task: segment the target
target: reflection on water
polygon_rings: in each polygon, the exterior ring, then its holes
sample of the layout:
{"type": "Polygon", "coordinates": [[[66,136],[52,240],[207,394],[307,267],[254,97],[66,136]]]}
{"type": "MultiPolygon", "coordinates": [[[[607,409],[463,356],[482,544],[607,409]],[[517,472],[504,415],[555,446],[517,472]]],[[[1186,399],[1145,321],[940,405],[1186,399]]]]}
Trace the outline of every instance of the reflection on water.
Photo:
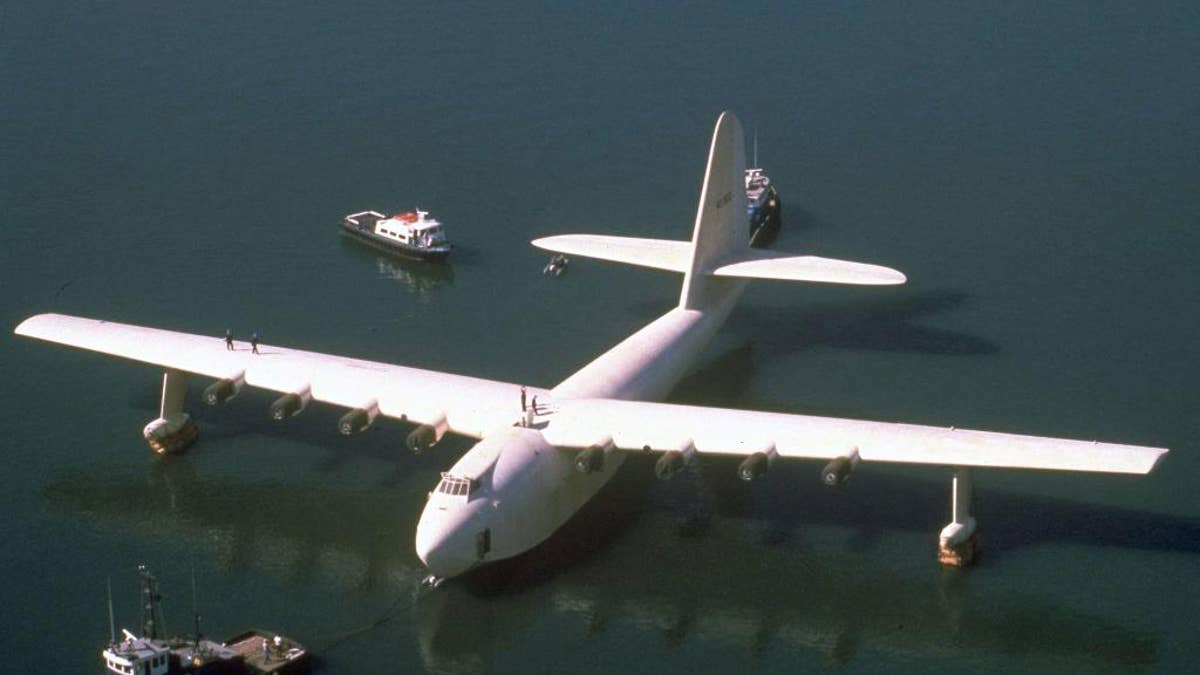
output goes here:
{"type": "Polygon", "coordinates": [[[270,571],[301,582],[320,576],[336,579],[348,586],[377,587],[420,571],[398,567],[403,553],[412,549],[411,533],[395,524],[402,500],[395,490],[377,489],[365,491],[274,483],[247,484],[198,477],[187,458],[162,458],[152,464],[145,477],[98,476],[92,473],[74,475],[49,483],[44,491],[52,507],[94,518],[100,523],[157,538],[185,538],[206,548],[228,571],[249,567],[270,571]]]}
{"type": "MultiPolygon", "coordinates": [[[[650,506],[645,494],[655,490],[648,464],[638,459],[554,538],[528,555],[488,567],[440,589],[411,595],[397,617],[411,616],[411,624],[391,623],[377,630],[402,632],[393,639],[412,641],[429,671],[470,673],[491,671],[496,653],[537,638],[547,622],[570,627],[579,640],[601,644],[609,634],[634,635],[660,648],[721,643],[752,659],[793,658],[797,652],[833,666],[854,662],[865,653],[892,653],[902,657],[975,658],[982,653],[1042,666],[1065,660],[1075,669],[1103,666],[1127,669],[1154,663],[1159,638],[1102,618],[1051,606],[1034,596],[991,596],[972,588],[970,573],[920,566],[921,573],[893,573],[882,551],[867,555],[845,545],[845,528],[816,527],[782,539],[769,535],[770,523],[716,512],[701,535],[681,536],[671,508],[650,506]]],[[[188,538],[205,542],[213,556],[232,569],[248,566],[307,584],[319,579],[387,595],[416,587],[423,573],[410,549],[417,508],[393,488],[375,486],[364,489],[246,482],[239,477],[211,478],[198,475],[186,457],[155,462],[145,477],[76,473],[49,483],[45,493],[52,508],[153,539],[188,538]]]]}
{"type": "Polygon", "coordinates": [[[751,532],[722,524],[695,546],[681,545],[679,538],[661,538],[661,527],[649,524],[634,528],[620,548],[622,563],[590,566],[525,593],[525,602],[514,603],[458,585],[424,597],[415,608],[421,654],[427,666],[435,672],[488,672],[497,646],[514,643],[552,611],[559,621],[574,622],[590,640],[602,640],[607,633],[628,634],[631,629],[652,643],[671,648],[718,643],[758,662],[800,653],[831,667],[855,662],[861,653],[888,653],[899,657],[978,658],[979,654],[1010,656],[1042,668],[1065,659],[1076,669],[1141,667],[1153,663],[1158,647],[1157,638],[1087,614],[1050,607],[1029,596],[1008,598],[1000,605],[972,593],[968,572],[939,570],[928,578],[908,578],[874,570],[860,574],[855,559],[822,554],[817,564],[793,547],[762,547],[751,532]],[[754,563],[730,575],[728,561],[744,557],[745,550],[754,550],[754,563]]]}
{"type": "Polygon", "coordinates": [[[429,262],[411,259],[375,248],[360,240],[342,237],[342,248],[347,254],[365,264],[373,262],[378,278],[399,282],[405,289],[424,299],[439,287],[452,284],[454,280],[454,271],[451,264],[444,262],[429,262]]]}
{"type": "Polygon", "coordinates": [[[453,268],[446,263],[434,263],[388,258],[380,255],[376,260],[377,269],[380,278],[393,280],[402,283],[418,295],[424,295],[440,286],[452,283],[454,278],[453,268]]]}

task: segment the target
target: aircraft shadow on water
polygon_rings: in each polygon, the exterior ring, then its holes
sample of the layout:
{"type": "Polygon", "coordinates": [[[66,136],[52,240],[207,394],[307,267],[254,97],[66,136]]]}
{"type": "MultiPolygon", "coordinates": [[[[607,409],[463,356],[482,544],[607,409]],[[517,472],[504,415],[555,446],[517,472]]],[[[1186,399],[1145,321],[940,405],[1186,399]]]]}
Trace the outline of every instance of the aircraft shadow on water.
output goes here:
{"type": "MultiPolygon", "coordinates": [[[[726,331],[753,342],[758,356],[768,359],[781,358],[800,351],[816,347],[953,356],[982,356],[997,353],[1000,348],[989,340],[963,332],[922,326],[917,321],[930,316],[954,310],[968,301],[969,295],[958,291],[933,290],[921,292],[896,292],[885,297],[861,298],[794,306],[790,311],[782,312],[749,304],[735,309],[726,331]]],[[[662,306],[640,301],[629,308],[631,315],[640,317],[656,315],[662,306]]]]}
{"type": "MultiPolygon", "coordinates": [[[[814,477],[784,476],[781,484],[817,486],[812,490],[765,490],[766,494],[732,496],[724,480],[713,483],[708,525],[698,532],[680,525],[693,508],[659,497],[649,462],[637,460],[549,541],[527,554],[472,572],[455,585],[418,595],[411,605],[418,648],[428,669],[440,672],[489,671],[493,655],[551,613],[580,623],[585,640],[602,639],[609,626],[620,625],[674,647],[698,640],[726,642],[758,659],[780,650],[814,653],[834,665],[852,662],[860,649],[939,658],[983,651],[1009,655],[1037,664],[1063,659],[1132,669],[1155,662],[1159,637],[1084,613],[1059,608],[1028,595],[999,603],[976,596],[967,573],[948,569],[921,576],[894,573],[854,543],[840,549],[806,541],[805,527],[815,523],[880,529],[911,528],[927,531],[927,522],[941,517],[942,504],[927,503],[928,486],[891,479],[886,493],[876,495],[875,508],[856,507],[857,500],[816,497],[823,492],[814,477]]],[[[351,557],[356,573],[342,581],[365,591],[417,586],[424,571],[412,550],[410,534],[394,524],[422,506],[401,490],[278,484],[199,476],[187,457],[155,461],[146,476],[75,472],[47,484],[45,495],[52,509],[148,538],[200,541],[226,569],[260,568],[306,584],[319,574],[323,551],[351,557]]],[[[1180,541],[1200,542],[1200,524],[1154,516],[1155,530],[1145,529],[1149,514],[1071,504],[1062,500],[1035,500],[1033,509],[1054,511],[1059,522],[1046,539],[1076,534],[1089,543],[1177,550],[1180,541]],[[1095,542],[1086,525],[1099,519],[1113,535],[1095,542]]],[[[1002,510],[1029,498],[989,493],[989,503],[1002,510]]],[[[1007,521],[1014,529],[1039,515],[1016,513],[1007,521]]],[[[734,475],[732,462],[705,473],[734,475]]],[[[988,529],[988,535],[1004,539],[1004,530],[988,529]]]]}

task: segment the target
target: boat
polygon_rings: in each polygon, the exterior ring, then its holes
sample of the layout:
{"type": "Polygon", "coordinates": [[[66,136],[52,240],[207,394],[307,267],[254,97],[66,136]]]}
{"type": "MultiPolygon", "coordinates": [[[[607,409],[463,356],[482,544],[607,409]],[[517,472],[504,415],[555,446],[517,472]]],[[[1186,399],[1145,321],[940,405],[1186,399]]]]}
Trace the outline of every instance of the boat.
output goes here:
{"type": "Polygon", "coordinates": [[[775,240],[781,227],[782,203],[777,191],[758,162],[758,141],[756,132],[754,138],[753,168],[746,168],[744,181],[747,201],[747,210],[750,247],[755,248],[768,248],[775,240]]]}
{"type": "Polygon", "coordinates": [[[445,235],[443,224],[439,221],[429,217],[429,213],[418,209],[388,216],[379,212],[369,210],[347,215],[342,221],[342,232],[382,250],[426,261],[442,261],[451,253],[452,247],[445,235]]]}
{"type": "Polygon", "coordinates": [[[200,636],[199,615],[195,614],[195,636],[163,638],[159,636],[162,623],[157,580],[143,564],[139,569],[142,606],[142,635],[122,628],[123,640],[116,640],[112,614],[111,589],[109,595],[111,641],[102,652],[106,674],[114,675],[307,675],[311,668],[310,656],[304,646],[279,634],[256,629],[244,632],[219,643],[200,636]]]}
{"type": "Polygon", "coordinates": [[[745,186],[747,201],[747,213],[749,224],[749,234],[750,246],[754,248],[767,248],[775,241],[781,226],[781,215],[782,205],[780,197],[763,169],[758,167],[745,169],[745,186]]]}
{"type": "Polygon", "coordinates": [[[558,277],[566,272],[570,260],[561,254],[553,254],[543,269],[543,274],[552,277],[558,277]]]}

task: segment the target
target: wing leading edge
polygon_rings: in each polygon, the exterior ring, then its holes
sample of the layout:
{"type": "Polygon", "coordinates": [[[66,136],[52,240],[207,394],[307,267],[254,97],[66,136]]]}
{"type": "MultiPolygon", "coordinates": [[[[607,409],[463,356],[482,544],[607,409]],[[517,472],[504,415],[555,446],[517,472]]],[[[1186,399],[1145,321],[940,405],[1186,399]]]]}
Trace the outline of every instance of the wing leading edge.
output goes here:
{"type": "MultiPolygon", "coordinates": [[[[219,338],[57,314],[41,314],[25,320],[15,330],[16,334],[217,379],[243,377],[246,384],[287,394],[307,389],[314,400],[351,408],[378,405],[380,414],[396,419],[431,424],[438,424],[444,417],[449,430],[478,439],[495,427],[510,425],[520,417],[519,385],[262,344],[256,356],[243,346],[230,352],[219,338]]],[[[545,395],[542,389],[529,388],[529,394],[545,395]]]]}
{"type": "Polygon", "coordinates": [[[828,460],[857,451],[863,461],[961,466],[1145,474],[1155,469],[1168,449],[918,425],[617,400],[570,400],[556,402],[543,434],[552,445],[567,448],[584,448],[610,436],[615,447],[626,450],[674,451],[690,445],[699,453],[746,456],[773,449],[782,457],[828,460]]]}

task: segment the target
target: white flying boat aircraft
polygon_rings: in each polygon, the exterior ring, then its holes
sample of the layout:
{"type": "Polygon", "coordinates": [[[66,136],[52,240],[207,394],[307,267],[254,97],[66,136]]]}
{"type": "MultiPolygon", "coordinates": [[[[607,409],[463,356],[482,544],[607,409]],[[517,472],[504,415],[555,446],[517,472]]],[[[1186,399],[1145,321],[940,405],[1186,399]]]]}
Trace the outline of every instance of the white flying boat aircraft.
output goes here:
{"type": "Polygon", "coordinates": [[[861,462],[899,462],[953,467],[952,522],[940,532],[940,559],[947,564],[969,564],[978,551],[975,520],[969,514],[972,466],[1146,474],[1157,466],[1167,449],[936,427],[659,403],[689,370],[736,303],[750,278],[865,285],[893,285],[907,281],[899,271],[876,265],[751,249],[746,234],[744,133],[737,118],[727,111],[717,119],[691,241],[588,235],[553,236],[532,242],[543,249],[671,271],[684,275],[679,304],[551,389],[528,387],[538,406],[525,408],[521,385],[266,345],[258,352],[227,348],[218,338],[55,314],[31,316],[14,330],[18,334],[147,363],[164,369],[160,415],[143,430],[148,442],[159,451],[179,450],[195,439],[195,425],[182,410],[188,374],[217,379],[202,395],[212,405],[230,399],[246,384],[283,393],[269,411],[279,421],[298,413],[313,400],[352,409],[338,423],[344,434],[363,430],[380,416],[418,424],[407,443],[415,451],[434,445],[449,431],[480,440],[444,474],[430,495],[416,529],[416,551],[437,583],[483,564],[525,553],[552,535],[612,477],[628,452],[657,453],[656,473],[664,479],[700,455],[740,455],[739,476],[750,481],[781,459],[814,459],[828,462],[820,477],[836,486],[861,462]]]}

